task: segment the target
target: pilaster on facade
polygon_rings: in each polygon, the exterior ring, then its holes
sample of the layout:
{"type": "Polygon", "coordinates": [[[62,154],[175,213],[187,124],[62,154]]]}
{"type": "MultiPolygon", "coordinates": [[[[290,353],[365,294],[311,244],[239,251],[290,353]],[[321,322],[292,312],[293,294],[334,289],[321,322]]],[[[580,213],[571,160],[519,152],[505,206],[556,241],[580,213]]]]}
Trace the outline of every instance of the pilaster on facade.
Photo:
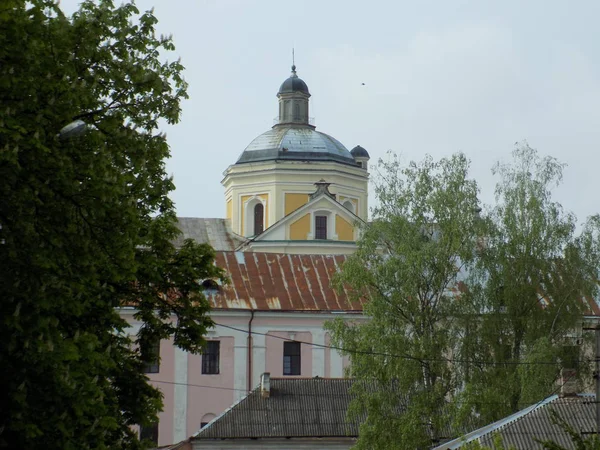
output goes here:
{"type": "Polygon", "coordinates": [[[174,351],[174,403],[173,426],[173,442],[178,442],[188,438],[187,425],[187,409],[188,387],[188,363],[189,353],[175,346],[174,351]]]}
{"type": "Polygon", "coordinates": [[[266,340],[264,335],[255,334],[252,338],[252,378],[250,384],[252,388],[256,386],[260,379],[261,374],[266,371],[266,340]]]}
{"type": "Polygon", "coordinates": [[[314,330],[312,334],[312,376],[325,377],[325,332],[321,329],[317,330],[314,330]]]}
{"type": "Polygon", "coordinates": [[[246,368],[248,363],[248,334],[235,330],[231,333],[234,338],[234,397],[235,401],[238,401],[246,395],[248,387],[247,384],[247,372],[246,368]]]}
{"type": "Polygon", "coordinates": [[[340,378],[344,376],[343,357],[338,351],[334,349],[330,349],[330,377],[335,378],[340,378]]]}

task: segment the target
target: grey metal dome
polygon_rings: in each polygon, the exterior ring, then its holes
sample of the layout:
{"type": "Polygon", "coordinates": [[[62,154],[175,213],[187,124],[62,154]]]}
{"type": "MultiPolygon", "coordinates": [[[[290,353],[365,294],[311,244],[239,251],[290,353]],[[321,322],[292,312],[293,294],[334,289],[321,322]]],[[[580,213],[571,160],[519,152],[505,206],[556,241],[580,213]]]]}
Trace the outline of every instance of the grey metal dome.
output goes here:
{"type": "Polygon", "coordinates": [[[362,147],[358,145],[352,149],[350,153],[351,153],[354,158],[361,157],[366,158],[370,158],[370,156],[367,151],[367,150],[362,147]]]}
{"type": "Polygon", "coordinates": [[[287,93],[300,92],[310,95],[308,87],[304,81],[297,76],[296,71],[296,67],[294,64],[292,67],[292,72],[291,76],[282,83],[278,92],[278,94],[283,94],[287,93]]]}
{"type": "Polygon", "coordinates": [[[246,148],[235,164],[263,161],[276,160],[317,161],[334,161],[356,166],[354,158],[344,145],[329,135],[316,131],[312,127],[284,126],[279,125],[255,138],[246,148]]]}

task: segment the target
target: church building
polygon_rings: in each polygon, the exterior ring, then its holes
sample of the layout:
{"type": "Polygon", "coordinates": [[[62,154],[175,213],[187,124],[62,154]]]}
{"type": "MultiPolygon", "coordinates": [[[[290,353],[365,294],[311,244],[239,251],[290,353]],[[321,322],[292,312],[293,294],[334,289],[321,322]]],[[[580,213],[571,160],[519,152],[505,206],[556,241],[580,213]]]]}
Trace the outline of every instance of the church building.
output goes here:
{"type": "MultiPolygon", "coordinates": [[[[205,280],[205,294],[212,306],[211,317],[216,325],[207,335],[208,344],[203,355],[192,355],[174,346],[172,340],[163,340],[157,348],[161,364],[149,365],[148,377],[164,394],[164,409],[156,426],[143,428],[140,433],[162,446],[186,439],[243,398],[258,385],[262,373],[285,378],[342,378],[349,360],[331,347],[330,337],[324,326],[327,321],[337,318],[362,322],[363,299],[353,297],[351,292],[334,290],[330,283],[348,255],[355,251],[361,227],[368,215],[368,152],[358,145],[350,151],[336,139],[317,130],[309,114],[310,91],[292,65],[291,75],[281,85],[278,92],[278,116],[272,128],[254,139],[234,163],[225,170],[222,182],[225,192],[226,218],[178,218],[182,235],[175,244],[179,245],[187,238],[212,245],[216,251],[216,263],[226,271],[231,283],[222,285],[212,280],[205,280]]],[[[141,325],[135,318],[135,308],[123,307],[119,313],[131,326],[130,333],[136,333],[141,325]]]]}
{"type": "Polygon", "coordinates": [[[310,93],[307,84],[296,74],[296,67],[292,66],[291,75],[281,85],[277,94],[279,113],[272,128],[255,138],[241,154],[236,162],[226,169],[222,183],[225,189],[226,217],[230,221],[231,231],[244,238],[244,243],[237,249],[243,251],[306,254],[320,253],[335,254],[348,254],[354,250],[359,231],[359,223],[368,219],[368,152],[358,145],[351,151],[333,137],[316,130],[309,115],[310,93]]]}

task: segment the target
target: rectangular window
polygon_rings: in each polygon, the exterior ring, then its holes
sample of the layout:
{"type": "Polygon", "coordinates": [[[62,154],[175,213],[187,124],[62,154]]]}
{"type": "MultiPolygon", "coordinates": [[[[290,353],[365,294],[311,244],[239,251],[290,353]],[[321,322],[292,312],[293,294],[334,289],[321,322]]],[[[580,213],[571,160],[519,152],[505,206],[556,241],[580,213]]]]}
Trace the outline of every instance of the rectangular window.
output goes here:
{"type": "Polygon", "coordinates": [[[145,364],[143,371],[145,373],[159,373],[160,365],[160,340],[156,340],[152,345],[150,352],[151,356],[151,360],[145,364]]]}
{"type": "Polygon", "coordinates": [[[151,442],[154,446],[158,446],[158,424],[157,422],[153,424],[148,426],[140,426],[140,440],[142,441],[146,440],[151,442]]]}
{"type": "Polygon", "coordinates": [[[301,344],[298,342],[284,342],[283,351],[284,354],[283,359],[283,375],[301,375],[301,344]]]}
{"type": "Polygon", "coordinates": [[[208,341],[206,347],[202,356],[202,374],[219,374],[220,350],[220,341],[208,341]]]}
{"type": "Polygon", "coordinates": [[[315,239],[320,239],[324,240],[327,239],[327,216],[315,216],[315,239]]]}

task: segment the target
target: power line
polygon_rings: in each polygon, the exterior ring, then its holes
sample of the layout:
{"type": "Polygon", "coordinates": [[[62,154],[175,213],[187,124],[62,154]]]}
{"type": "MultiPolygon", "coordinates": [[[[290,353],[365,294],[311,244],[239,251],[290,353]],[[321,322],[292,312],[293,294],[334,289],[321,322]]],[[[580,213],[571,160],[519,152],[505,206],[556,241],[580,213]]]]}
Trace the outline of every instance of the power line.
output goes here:
{"type": "MultiPolygon", "coordinates": [[[[175,382],[163,380],[159,380],[149,379],[150,382],[174,385],[178,385],[208,389],[244,392],[248,394],[252,392],[245,389],[227,387],[203,385],[191,383],[175,382]]],[[[457,404],[466,404],[489,405],[497,405],[510,406],[510,401],[483,401],[461,400],[454,399],[448,403],[457,404]]],[[[279,391],[278,396],[309,397],[322,397],[322,394],[303,394],[299,393],[289,394],[284,394],[279,391]]],[[[327,393],[327,397],[345,397],[349,394],[341,394],[327,393]]],[[[344,380],[360,382],[365,380],[362,380],[349,378],[344,380]]],[[[530,406],[531,403],[519,402],[518,405],[530,406]]],[[[315,378],[299,378],[309,380],[310,380],[315,378]]],[[[323,380],[328,380],[328,378],[320,378],[323,380]]],[[[297,378],[289,378],[292,380],[299,379],[297,378]]]]}
{"type": "MultiPolygon", "coordinates": [[[[346,353],[362,354],[374,356],[381,356],[385,357],[398,358],[420,362],[444,362],[458,364],[491,365],[501,365],[514,366],[521,365],[525,366],[542,365],[559,365],[560,363],[556,361],[539,361],[535,362],[523,361],[505,361],[501,362],[495,361],[488,361],[468,360],[449,358],[421,358],[406,354],[396,354],[381,352],[361,350],[348,349],[335,346],[296,340],[261,332],[254,331],[250,331],[219,323],[215,323],[215,325],[236,331],[269,337],[291,342],[295,342],[306,345],[322,348],[326,348],[335,350],[346,353]]],[[[593,360],[580,360],[579,363],[588,363],[593,360]]]]}

